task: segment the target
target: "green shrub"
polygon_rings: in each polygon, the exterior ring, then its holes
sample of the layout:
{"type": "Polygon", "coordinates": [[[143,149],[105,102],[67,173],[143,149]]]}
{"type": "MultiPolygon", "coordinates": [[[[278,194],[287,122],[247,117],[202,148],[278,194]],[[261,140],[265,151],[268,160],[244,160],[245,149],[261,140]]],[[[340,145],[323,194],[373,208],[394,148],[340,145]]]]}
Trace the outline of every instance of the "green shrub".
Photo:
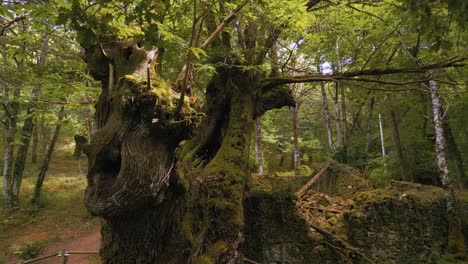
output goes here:
{"type": "Polygon", "coordinates": [[[38,256],[44,251],[45,245],[43,242],[37,241],[35,242],[29,243],[25,245],[17,246],[13,246],[13,254],[17,257],[22,260],[25,260],[37,257],[38,256]]]}
{"type": "Polygon", "coordinates": [[[301,165],[300,168],[300,175],[303,176],[309,176],[313,173],[312,172],[311,168],[306,165],[301,165]]]}

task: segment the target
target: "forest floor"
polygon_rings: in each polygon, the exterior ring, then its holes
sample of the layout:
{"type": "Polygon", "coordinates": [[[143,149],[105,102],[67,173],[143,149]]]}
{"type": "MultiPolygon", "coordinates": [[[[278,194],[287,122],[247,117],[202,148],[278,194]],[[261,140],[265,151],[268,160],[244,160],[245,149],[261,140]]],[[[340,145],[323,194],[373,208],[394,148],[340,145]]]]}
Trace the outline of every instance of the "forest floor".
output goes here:
{"type": "MultiPolygon", "coordinates": [[[[38,160],[37,164],[28,164],[27,169],[24,174],[24,179],[21,192],[21,204],[20,209],[8,212],[0,210],[0,264],[7,263],[18,263],[22,259],[28,259],[55,253],[63,249],[71,251],[97,251],[99,247],[100,236],[99,232],[100,224],[99,220],[89,215],[83,203],[83,198],[86,182],[87,160],[83,157],[77,160],[72,157],[72,147],[66,144],[60,144],[55,151],[45,180],[41,197],[41,208],[31,206],[29,202],[42,160],[38,160]]],[[[82,264],[99,263],[97,256],[82,255],[69,257],[69,264],[82,264]]],[[[54,258],[47,261],[35,263],[59,263],[54,258]]]]}

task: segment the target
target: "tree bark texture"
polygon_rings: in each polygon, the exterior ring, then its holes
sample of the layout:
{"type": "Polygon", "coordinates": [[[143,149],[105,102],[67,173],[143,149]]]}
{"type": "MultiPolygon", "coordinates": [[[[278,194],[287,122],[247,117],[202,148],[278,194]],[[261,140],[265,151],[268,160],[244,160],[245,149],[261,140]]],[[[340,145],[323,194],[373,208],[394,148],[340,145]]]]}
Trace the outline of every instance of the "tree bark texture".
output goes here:
{"type": "Polygon", "coordinates": [[[239,246],[242,240],[243,210],[243,198],[246,179],[249,174],[249,154],[251,138],[254,128],[254,120],[270,109],[294,104],[288,88],[266,89],[259,85],[257,73],[243,71],[235,65],[219,67],[206,89],[206,107],[198,109],[188,100],[184,103],[181,111],[176,114],[179,96],[172,91],[173,84],[157,78],[153,68],[155,52],[145,50],[134,43],[124,41],[86,49],[85,59],[92,75],[102,82],[102,91],[96,109],[96,130],[87,146],[88,164],[88,184],[84,202],[90,212],[103,218],[101,256],[103,263],[234,263],[240,259],[239,246]],[[113,77],[109,78],[109,62],[113,65],[113,77]],[[116,80],[110,87],[109,80],[116,80]]]}
{"type": "Polygon", "coordinates": [[[431,93],[431,103],[433,116],[435,136],[436,139],[435,144],[437,163],[443,188],[445,193],[446,199],[447,214],[449,223],[449,228],[448,251],[464,258],[465,252],[465,242],[462,233],[461,220],[457,214],[455,194],[455,181],[450,174],[446,158],[446,143],[442,112],[442,102],[439,96],[439,90],[437,82],[435,81],[434,70],[431,70],[427,72],[430,78],[428,83],[428,87],[431,93]]]}

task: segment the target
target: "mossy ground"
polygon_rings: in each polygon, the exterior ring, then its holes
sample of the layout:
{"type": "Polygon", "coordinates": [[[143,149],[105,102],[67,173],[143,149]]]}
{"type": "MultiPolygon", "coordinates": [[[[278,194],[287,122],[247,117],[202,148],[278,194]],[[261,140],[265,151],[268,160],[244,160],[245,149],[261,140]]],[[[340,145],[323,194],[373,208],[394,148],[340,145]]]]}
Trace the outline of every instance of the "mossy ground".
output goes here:
{"type": "MultiPolygon", "coordinates": [[[[338,210],[342,213],[331,213],[317,211],[304,205],[302,209],[311,210],[307,213],[315,224],[339,238],[360,249],[377,263],[467,263],[446,254],[447,244],[447,218],[445,212],[445,198],[443,190],[438,187],[402,182],[393,182],[385,188],[375,189],[370,188],[355,170],[339,165],[331,170],[334,178],[333,188],[329,189],[322,186],[313,186],[308,194],[299,203],[311,203],[307,199],[313,199],[312,207],[324,207],[338,210]],[[326,203],[320,203],[317,199],[323,195],[316,191],[327,192],[330,190],[340,198],[334,207],[326,203]],[[350,183],[353,187],[349,188],[350,183]]],[[[287,223],[280,225],[287,215],[293,214],[296,209],[292,206],[295,192],[307,181],[303,178],[293,177],[263,176],[254,175],[250,180],[248,201],[246,205],[247,235],[245,251],[246,255],[259,262],[275,259],[279,256],[290,263],[346,263],[335,250],[330,250],[330,243],[323,243],[325,237],[313,231],[307,239],[300,235],[309,231],[303,222],[299,222],[297,213],[293,218],[287,217],[287,223]],[[310,250],[302,251],[304,245],[300,243],[291,244],[290,241],[303,241],[310,250]],[[275,213],[281,207],[280,214],[275,213]],[[297,260],[293,255],[301,256],[297,260]]],[[[467,237],[468,201],[468,191],[459,191],[457,195],[465,234],[467,237]]],[[[318,185],[328,185],[327,180],[323,179],[318,185]]],[[[333,197],[326,199],[333,202],[333,197]]]]}

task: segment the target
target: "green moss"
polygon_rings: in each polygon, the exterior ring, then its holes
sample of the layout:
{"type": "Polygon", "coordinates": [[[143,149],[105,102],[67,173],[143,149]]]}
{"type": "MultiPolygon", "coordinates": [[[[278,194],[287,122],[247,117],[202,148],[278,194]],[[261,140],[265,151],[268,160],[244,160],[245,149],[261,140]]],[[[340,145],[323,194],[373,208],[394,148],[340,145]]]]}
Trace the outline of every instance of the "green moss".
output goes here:
{"type": "Polygon", "coordinates": [[[355,195],[354,203],[351,209],[343,214],[343,218],[349,241],[354,245],[362,248],[370,254],[376,260],[387,259],[392,263],[426,263],[435,257],[434,252],[439,252],[446,246],[448,234],[445,204],[445,197],[442,189],[436,187],[404,182],[394,182],[387,188],[370,191],[362,192],[355,195]]]}
{"type": "Polygon", "coordinates": [[[467,203],[468,205],[468,190],[457,190],[456,192],[456,196],[457,200],[458,200],[462,203],[467,203]]]}
{"type": "Polygon", "coordinates": [[[231,104],[231,110],[227,132],[224,137],[221,147],[215,156],[207,165],[202,173],[205,180],[205,187],[208,193],[208,204],[214,219],[213,228],[216,237],[222,238],[227,241],[233,241],[237,239],[237,234],[240,229],[243,222],[243,215],[242,202],[245,182],[248,172],[248,165],[250,137],[253,129],[252,110],[252,101],[244,96],[243,98],[235,98],[231,104]]]}
{"type": "Polygon", "coordinates": [[[128,89],[124,89],[121,92],[122,95],[126,97],[137,96],[156,96],[156,103],[168,112],[172,111],[176,102],[178,98],[171,90],[171,84],[168,82],[161,79],[153,80],[151,81],[151,85],[152,86],[148,87],[147,79],[143,78],[133,75],[127,75],[120,81],[125,81],[128,85],[128,89]]]}
{"type": "Polygon", "coordinates": [[[196,257],[193,261],[192,263],[195,264],[212,264],[216,263],[209,257],[204,255],[202,256],[196,257]]]}
{"type": "Polygon", "coordinates": [[[185,214],[183,218],[182,223],[181,230],[183,238],[192,244],[193,242],[192,226],[191,215],[189,214],[185,214]]]}
{"type": "Polygon", "coordinates": [[[210,258],[214,260],[218,259],[221,255],[227,251],[228,249],[227,243],[224,241],[217,241],[208,248],[207,251],[206,255],[210,257],[210,258]]]}

